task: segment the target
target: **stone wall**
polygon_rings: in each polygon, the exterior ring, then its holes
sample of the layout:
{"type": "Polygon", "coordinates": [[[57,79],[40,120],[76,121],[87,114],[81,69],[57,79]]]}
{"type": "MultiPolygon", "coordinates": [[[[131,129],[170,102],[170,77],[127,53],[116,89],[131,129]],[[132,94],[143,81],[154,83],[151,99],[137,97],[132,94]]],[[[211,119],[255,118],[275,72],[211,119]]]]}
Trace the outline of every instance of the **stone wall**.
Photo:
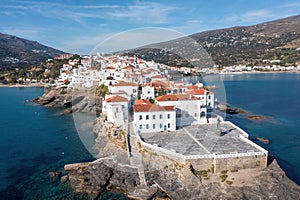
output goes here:
{"type": "Polygon", "coordinates": [[[215,158],[213,163],[215,172],[219,172],[223,170],[233,170],[251,168],[263,168],[267,167],[267,156],[243,156],[245,157],[241,157],[223,158],[215,158]]]}
{"type": "Polygon", "coordinates": [[[203,158],[199,159],[192,159],[186,160],[186,163],[192,164],[195,169],[202,170],[207,170],[212,168],[212,164],[214,163],[214,158],[203,158]]]}

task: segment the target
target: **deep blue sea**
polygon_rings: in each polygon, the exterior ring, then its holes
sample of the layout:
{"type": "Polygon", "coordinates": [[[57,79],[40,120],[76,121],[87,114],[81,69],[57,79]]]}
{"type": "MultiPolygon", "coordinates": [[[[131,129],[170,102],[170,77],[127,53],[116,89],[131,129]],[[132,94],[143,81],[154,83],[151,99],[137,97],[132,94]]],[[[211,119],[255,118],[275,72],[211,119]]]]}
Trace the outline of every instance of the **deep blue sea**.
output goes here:
{"type": "MultiPolygon", "coordinates": [[[[76,129],[72,115],[61,115],[63,109],[49,108],[45,108],[26,101],[34,98],[43,94],[43,89],[39,88],[0,88],[0,164],[0,199],[68,199],[72,199],[72,193],[70,189],[50,180],[49,172],[54,171],[62,172],[64,164],[79,162],[95,160],[85,148],[81,141],[76,129]]],[[[117,197],[109,193],[107,193],[99,199],[113,199],[117,197]]],[[[118,200],[126,198],[118,196],[118,200]]],[[[90,131],[88,134],[92,137],[93,135],[90,131]]]]}
{"type": "MultiPolygon", "coordinates": [[[[217,97],[220,102],[226,102],[233,107],[237,107],[256,115],[262,115],[266,117],[266,120],[258,121],[251,121],[246,118],[246,115],[227,115],[226,118],[236,124],[249,133],[251,138],[260,137],[269,139],[270,143],[266,145],[260,142],[256,143],[268,150],[270,154],[274,155],[282,169],[285,171],[288,177],[298,184],[300,184],[300,107],[300,73],[262,73],[258,74],[233,74],[203,77],[208,85],[215,85],[219,88],[214,91],[217,97]]],[[[203,82],[203,79],[198,77],[189,77],[185,79],[193,83],[199,80],[203,82]]]]}
{"type": "Polygon", "coordinates": [[[262,121],[251,121],[242,116],[233,116],[230,120],[241,127],[250,134],[251,137],[260,137],[270,139],[270,144],[266,145],[259,143],[257,143],[268,150],[270,154],[274,155],[280,165],[284,170],[289,178],[298,184],[300,184],[300,113],[300,73],[272,73],[270,74],[251,74],[229,75],[221,75],[225,86],[227,101],[230,105],[241,108],[254,114],[263,115],[267,117],[267,119],[262,121]]]}
{"type": "MultiPolygon", "coordinates": [[[[43,88],[0,88],[0,186],[0,199],[47,199],[72,198],[72,193],[70,189],[51,181],[48,172],[53,171],[62,171],[64,164],[69,163],[89,161],[94,159],[85,148],[77,134],[72,115],[61,115],[62,109],[45,108],[26,101],[43,94],[43,88]]],[[[260,74],[222,75],[225,87],[227,103],[255,114],[267,116],[267,120],[259,121],[250,121],[242,115],[226,116],[232,121],[248,132],[251,137],[261,137],[270,139],[270,144],[266,145],[258,143],[276,157],[280,165],[286,172],[289,178],[300,184],[300,137],[300,74],[283,73],[281,74],[260,74]]],[[[99,199],[127,199],[123,196],[107,193],[99,199]]],[[[217,95],[219,91],[215,91],[217,95]]]]}

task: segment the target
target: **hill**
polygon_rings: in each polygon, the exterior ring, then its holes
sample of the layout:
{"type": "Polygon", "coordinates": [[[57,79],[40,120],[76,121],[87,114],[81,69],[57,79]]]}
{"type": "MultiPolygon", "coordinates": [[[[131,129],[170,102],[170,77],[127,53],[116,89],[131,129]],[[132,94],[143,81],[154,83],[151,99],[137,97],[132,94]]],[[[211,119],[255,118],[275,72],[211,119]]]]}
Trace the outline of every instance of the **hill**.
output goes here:
{"type": "Polygon", "coordinates": [[[16,67],[21,68],[29,66],[36,64],[64,53],[64,52],[58,50],[41,44],[35,41],[28,40],[14,36],[0,33],[0,69],[11,69],[16,67]]]}
{"type": "MultiPolygon", "coordinates": [[[[161,43],[153,44],[127,51],[126,53],[135,54],[147,60],[152,60],[170,65],[175,65],[179,66],[190,65],[187,61],[177,55],[176,52],[184,52],[182,55],[193,54],[193,51],[189,51],[190,49],[197,48],[194,43],[195,41],[203,47],[212,57],[214,63],[223,66],[234,65],[238,64],[253,65],[266,64],[261,60],[280,60],[280,65],[294,65],[300,62],[300,15],[285,18],[250,26],[240,26],[216,30],[212,30],[198,33],[188,36],[194,40],[192,40],[185,37],[161,43]]],[[[212,64],[207,61],[200,63],[202,66],[212,64]]],[[[198,59],[199,55],[193,55],[189,58],[198,59]]]]}

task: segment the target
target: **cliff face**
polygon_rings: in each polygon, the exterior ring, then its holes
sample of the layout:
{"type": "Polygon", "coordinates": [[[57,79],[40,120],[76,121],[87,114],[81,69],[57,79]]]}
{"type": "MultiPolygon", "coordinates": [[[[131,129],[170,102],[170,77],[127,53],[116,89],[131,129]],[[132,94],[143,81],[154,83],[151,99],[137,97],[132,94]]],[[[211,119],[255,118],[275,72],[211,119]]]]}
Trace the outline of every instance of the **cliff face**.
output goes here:
{"type": "MultiPolygon", "coordinates": [[[[112,166],[109,160],[96,162],[86,165],[79,165],[75,167],[66,169],[68,173],[70,183],[76,193],[81,194],[86,194],[93,198],[97,197],[105,190],[117,189],[123,191],[132,198],[137,199],[172,199],[176,200],[191,199],[274,199],[298,199],[300,195],[300,187],[286,177],[285,173],[282,171],[275,160],[265,169],[260,172],[250,180],[245,182],[240,185],[230,185],[224,182],[216,182],[204,183],[196,177],[186,168],[181,169],[180,172],[175,169],[166,169],[149,172],[145,175],[150,179],[153,180],[159,185],[145,186],[141,189],[139,186],[139,181],[138,174],[133,171],[127,171],[116,169],[112,166]]],[[[248,176],[246,173],[244,178],[248,176]]]]}
{"type": "Polygon", "coordinates": [[[94,92],[90,90],[79,90],[75,91],[63,89],[49,88],[45,88],[44,95],[40,97],[35,98],[33,101],[34,102],[41,105],[48,107],[66,107],[66,113],[75,112],[84,112],[97,113],[101,107],[101,99],[100,97],[95,95],[95,92],[94,92]]]}
{"type": "MultiPolygon", "coordinates": [[[[140,153],[143,155],[142,160],[144,167],[146,180],[152,184],[141,187],[137,167],[130,166],[127,151],[121,148],[107,138],[107,134],[103,127],[104,119],[98,118],[98,122],[95,127],[94,131],[98,134],[95,147],[101,158],[94,162],[87,163],[66,165],[64,170],[69,174],[62,180],[63,184],[70,184],[77,195],[81,198],[88,198],[96,199],[104,190],[121,190],[132,199],[173,199],[177,200],[194,199],[289,199],[299,199],[300,193],[300,187],[288,178],[274,159],[266,169],[248,169],[236,171],[226,171],[215,174],[208,170],[195,169],[194,173],[189,165],[181,165],[165,157],[159,156],[147,151],[140,149],[140,153]]],[[[35,102],[50,107],[73,106],[71,111],[90,112],[97,112],[96,108],[102,103],[93,94],[86,91],[81,91],[76,93],[64,92],[54,89],[46,89],[44,96],[35,99],[35,102]]]]}

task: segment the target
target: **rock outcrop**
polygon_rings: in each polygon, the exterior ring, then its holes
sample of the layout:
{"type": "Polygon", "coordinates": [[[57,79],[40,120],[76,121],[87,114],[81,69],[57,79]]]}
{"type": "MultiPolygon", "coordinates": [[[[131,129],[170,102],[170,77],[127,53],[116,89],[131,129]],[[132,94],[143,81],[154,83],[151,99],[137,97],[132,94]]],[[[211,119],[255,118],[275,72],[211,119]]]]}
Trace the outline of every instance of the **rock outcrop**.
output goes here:
{"type": "MultiPolygon", "coordinates": [[[[117,190],[122,191],[132,199],[175,199],[173,200],[198,199],[292,199],[290,200],[298,199],[300,195],[300,187],[289,179],[281,169],[275,160],[265,169],[258,172],[246,181],[248,174],[242,171],[234,176],[244,176],[244,182],[239,182],[237,177],[237,184],[230,184],[231,181],[201,181],[201,178],[194,176],[187,167],[181,169],[171,168],[147,172],[146,176],[148,180],[152,180],[154,184],[150,186],[139,187],[139,178],[137,173],[117,169],[111,166],[111,160],[93,162],[87,165],[86,164],[67,169],[68,175],[68,180],[76,193],[81,194],[87,194],[89,197],[96,198],[105,190],[117,190]]],[[[243,180],[243,177],[238,178],[243,180]]],[[[230,179],[234,182],[235,180],[230,179]]]]}
{"type": "Polygon", "coordinates": [[[92,90],[76,90],[76,91],[64,89],[49,88],[45,88],[43,96],[33,99],[33,102],[42,105],[46,107],[63,107],[68,108],[62,113],[66,114],[74,112],[84,112],[97,113],[101,107],[101,98],[95,95],[92,90]]]}

